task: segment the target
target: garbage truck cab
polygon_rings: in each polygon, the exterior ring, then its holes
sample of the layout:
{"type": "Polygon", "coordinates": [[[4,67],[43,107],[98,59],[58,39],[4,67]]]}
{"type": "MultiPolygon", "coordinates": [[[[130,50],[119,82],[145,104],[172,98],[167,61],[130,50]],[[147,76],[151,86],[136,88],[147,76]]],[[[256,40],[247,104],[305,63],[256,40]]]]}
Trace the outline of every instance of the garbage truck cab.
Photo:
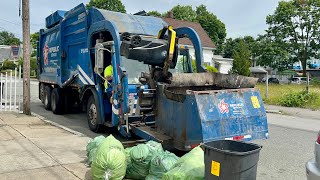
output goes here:
{"type": "Polygon", "coordinates": [[[225,75],[207,72],[203,64],[203,58],[201,42],[196,32],[190,28],[175,28],[166,24],[161,18],[146,16],[131,15],[93,8],[87,9],[82,3],[69,11],[57,11],[46,18],[46,29],[41,29],[38,46],[39,97],[47,110],[51,110],[57,114],[69,113],[74,106],[80,106],[86,112],[89,128],[96,133],[104,126],[115,127],[124,136],[129,138],[134,134],[144,139],[166,143],[180,150],[189,150],[203,142],[219,139],[250,140],[268,138],[268,128],[265,110],[260,94],[254,87],[258,79],[233,75],[225,75]],[[190,55],[187,47],[178,45],[178,39],[188,37],[191,41],[195,50],[197,72],[193,72],[190,55]],[[112,65],[112,81],[104,76],[104,70],[112,65]]]}

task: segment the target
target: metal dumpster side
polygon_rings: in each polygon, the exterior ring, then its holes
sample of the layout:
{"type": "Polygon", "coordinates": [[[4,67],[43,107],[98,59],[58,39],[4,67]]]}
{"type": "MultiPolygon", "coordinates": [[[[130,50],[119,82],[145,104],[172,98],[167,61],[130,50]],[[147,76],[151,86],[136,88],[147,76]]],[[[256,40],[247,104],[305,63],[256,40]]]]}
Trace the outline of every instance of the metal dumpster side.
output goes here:
{"type": "Polygon", "coordinates": [[[156,126],[158,131],[164,133],[172,138],[174,147],[181,150],[189,150],[203,142],[225,139],[249,141],[256,139],[264,139],[268,138],[268,130],[267,119],[263,103],[259,91],[253,88],[239,89],[215,90],[205,90],[201,91],[187,90],[183,93],[184,90],[178,90],[169,95],[166,92],[165,86],[159,85],[159,89],[157,104],[156,126]]]}

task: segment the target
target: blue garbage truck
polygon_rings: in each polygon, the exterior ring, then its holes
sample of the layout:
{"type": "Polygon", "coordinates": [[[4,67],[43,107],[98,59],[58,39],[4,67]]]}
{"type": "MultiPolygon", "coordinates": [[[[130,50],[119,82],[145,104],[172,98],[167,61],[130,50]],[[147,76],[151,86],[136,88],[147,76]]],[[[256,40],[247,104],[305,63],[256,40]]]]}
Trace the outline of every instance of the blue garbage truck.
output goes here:
{"type": "Polygon", "coordinates": [[[256,139],[265,139],[269,137],[266,113],[259,91],[254,88],[258,79],[247,77],[207,72],[203,64],[203,55],[201,42],[197,33],[190,27],[174,28],[160,18],[148,16],[131,15],[94,8],[87,9],[85,5],[81,4],[68,11],[57,11],[46,17],[46,28],[40,30],[37,50],[39,89],[39,99],[44,103],[44,108],[56,114],[72,113],[72,108],[77,107],[86,112],[89,129],[97,133],[103,126],[114,127],[125,137],[138,136],[147,140],[153,140],[170,145],[180,150],[189,150],[203,142],[221,139],[227,139],[248,141],[256,139]],[[192,58],[189,52],[190,47],[178,44],[180,38],[189,38],[192,43],[195,54],[196,72],[192,68],[192,58]],[[104,72],[107,67],[111,67],[112,76],[106,77],[104,72]]]}

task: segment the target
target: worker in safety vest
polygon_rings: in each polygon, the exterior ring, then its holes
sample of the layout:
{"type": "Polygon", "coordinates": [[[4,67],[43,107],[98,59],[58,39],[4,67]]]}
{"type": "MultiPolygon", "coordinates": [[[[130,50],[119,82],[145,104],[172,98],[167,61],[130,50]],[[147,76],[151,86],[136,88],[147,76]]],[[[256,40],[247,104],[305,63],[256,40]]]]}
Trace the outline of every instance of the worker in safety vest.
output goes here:
{"type": "Polygon", "coordinates": [[[104,84],[105,88],[106,93],[109,87],[109,85],[112,81],[113,77],[113,68],[111,63],[110,65],[105,68],[104,72],[104,76],[107,81],[106,80],[104,84]]]}

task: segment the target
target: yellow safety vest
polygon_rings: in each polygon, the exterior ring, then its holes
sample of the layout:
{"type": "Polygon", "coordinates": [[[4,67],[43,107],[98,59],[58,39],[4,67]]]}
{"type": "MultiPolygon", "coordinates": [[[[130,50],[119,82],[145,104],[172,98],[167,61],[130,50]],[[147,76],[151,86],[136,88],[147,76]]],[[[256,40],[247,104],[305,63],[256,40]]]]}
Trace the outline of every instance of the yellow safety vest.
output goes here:
{"type": "MultiPolygon", "coordinates": [[[[104,71],[104,77],[113,76],[113,69],[112,65],[110,65],[106,67],[104,71]]],[[[106,90],[108,87],[108,81],[105,81],[104,85],[106,90]]]]}

